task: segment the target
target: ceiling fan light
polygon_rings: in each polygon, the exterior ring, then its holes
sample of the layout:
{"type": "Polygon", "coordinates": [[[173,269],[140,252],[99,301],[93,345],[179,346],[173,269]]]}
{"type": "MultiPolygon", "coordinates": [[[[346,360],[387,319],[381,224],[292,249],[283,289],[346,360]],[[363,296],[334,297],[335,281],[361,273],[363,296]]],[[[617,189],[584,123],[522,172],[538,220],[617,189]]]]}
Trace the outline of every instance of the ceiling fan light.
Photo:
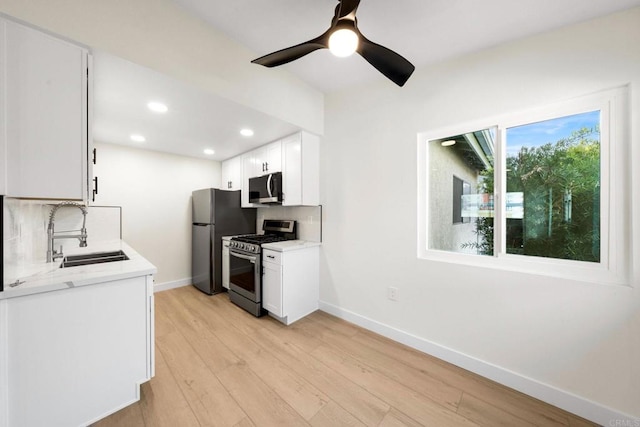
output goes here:
{"type": "Polygon", "coordinates": [[[346,57],[352,55],[358,47],[359,39],[356,33],[350,29],[343,29],[345,28],[334,31],[329,38],[329,48],[332,54],[339,57],[346,57]]]}

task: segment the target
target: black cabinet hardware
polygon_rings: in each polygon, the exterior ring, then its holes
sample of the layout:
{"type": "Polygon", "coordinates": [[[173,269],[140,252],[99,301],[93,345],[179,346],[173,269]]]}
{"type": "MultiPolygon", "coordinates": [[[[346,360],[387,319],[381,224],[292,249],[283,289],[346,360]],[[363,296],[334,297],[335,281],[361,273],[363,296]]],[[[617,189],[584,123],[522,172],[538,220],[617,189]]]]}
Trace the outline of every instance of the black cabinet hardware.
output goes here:
{"type": "Polygon", "coordinates": [[[94,187],[92,193],[92,201],[95,202],[95,197],[98,193],[98,177],[94,177],[93,179],[94,183],[94,187]]]}

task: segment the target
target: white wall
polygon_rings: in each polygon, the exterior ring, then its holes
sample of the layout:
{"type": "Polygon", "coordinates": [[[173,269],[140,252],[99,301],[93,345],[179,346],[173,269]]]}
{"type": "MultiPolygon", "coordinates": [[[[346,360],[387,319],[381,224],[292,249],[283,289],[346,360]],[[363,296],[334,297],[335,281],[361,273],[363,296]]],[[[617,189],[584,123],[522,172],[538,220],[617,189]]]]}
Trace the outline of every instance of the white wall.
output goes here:
{"type": "Polygon", "coordinates": [[[610,286],[421,260],[416,257],[417,207],[417,134],[545,104],[631,83],[633,166],[633,227],[630,231],[636,249],[640,241],[640,103],[640,8],[558,30],[417,71],[402,89],[381,78],[379,83],[330,95],[326,100],[326,126],[322,155],[322,201],[324,208],[324,237],[321,273],[322,308],[434,353],[548,401],[606,425],[619,413],[640,417],[640,266],[636,262],[633,286],[610,286]],[[387,298],[387,286],[399,287],[399,299],[396,303],[387,298]]]}
{"type": "Polygon", "coordinates": [[[108,144],[95,143],[98,153],[98,162],[94,167],[94,175],[99,177],[99,193],[96,199],[96,204],[122,206],[122,239],[135,249],[159,269],[155,279],[156,285],[171,286],[191,283],[191,194],[193,190],[220,186],[221,162],[193,158],[108,144]]]}
{"type": "Polygon", "coordinates": [[[249,62],[259,55],[210,27],[203,20],[191,15],[171,0],[28,0],[3,0],[0,4],[0,11],[16,18],[86,45],[115,55],[192,84],[197,87],[278,118],[315,133],[322,134],[324,130],[324,95],[283,69],[266,69],[249,62]]]}

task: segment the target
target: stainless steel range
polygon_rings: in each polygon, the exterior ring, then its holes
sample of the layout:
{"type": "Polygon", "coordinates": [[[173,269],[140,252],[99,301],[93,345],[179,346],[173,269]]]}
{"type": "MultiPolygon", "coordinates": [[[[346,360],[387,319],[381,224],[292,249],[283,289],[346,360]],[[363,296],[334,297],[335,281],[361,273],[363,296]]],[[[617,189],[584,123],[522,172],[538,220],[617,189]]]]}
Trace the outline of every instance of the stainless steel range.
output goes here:
{"type": "Polygon", "coordinates": [[[296,220],[264,220],[263,225],[264,234],[245,235],[232,238],[229,245],[229,270],[230,274],[229,295],[232,302],[252,314],[258,317],[263,314],[262,305],[262,244],[296,239],[296,220]]]}

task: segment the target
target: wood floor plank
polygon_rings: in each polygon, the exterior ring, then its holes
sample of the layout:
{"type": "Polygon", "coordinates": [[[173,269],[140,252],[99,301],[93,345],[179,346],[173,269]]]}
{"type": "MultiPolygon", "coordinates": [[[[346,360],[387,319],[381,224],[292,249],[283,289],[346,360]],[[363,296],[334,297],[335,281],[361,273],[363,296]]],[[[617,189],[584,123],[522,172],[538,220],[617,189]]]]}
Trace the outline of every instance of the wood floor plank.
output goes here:
{"type": "Polygon", "coordinates": [[[248,417],[242,420],[237,424],[233,427],[255,427],[255,423],[254,425],[248,417]]]}
{"type": "Polygon", "coordinates": [[[394,408],[392,408],[387,414],[383,420],[378,427],[421,427],[422,425],[405,414],[401,412],[394,408]]]}
{"type": "Polygon", "coordinates": [[[175,327],[186,339],[214,374],[232,365],[239,363],[239,358],[214,335],[206,321],[192,310],[179,298],[177,294],[170,294],[162,299],[162,312],[165,312],[175,327]]]}
{"type": "Polygon", "coordinates": [[[366,425],[375,426],[381,421],[390,408],[390,406],[361,387],[348,380],[298,347],[289,339],[288,334],[277,335],[270,330],[265,329],[254,334],[252,338],[266,349],[270,349],[281,361],[293,371],[303,376],[313,385],[366,425]]]}
{"type": "Polygon", "coordinates": [[[312,426],[316,427],[339,426],[366,427],[366,425],[362,423],[356,418],[336,403],[331,401],[326,405],[309,421],[312,426]]]}
{"type": "Polygon", "coordinates": [[[242,364],[233,366],[218,374],[219,379],[237,402],[242,402],[244,410],[254,424],[267,427],[296,426],[309,426],[307,422],[276,393],[268,386],[246,365],[242,364]]]}
{"type": "Polygon", "coordinates": [[[428,375],[425,370],[412,367],[402,363],[398,363],[395,358],[383,354],[353,341],[353,337],[338,333],[333,329],[323,328],[321,323],[314,323],[306,326],[326,343],[347,352],[356,359],[364,360],[368,366],[396,381],[424,395],[435,402],[451,408],[455,412],[462,396],[462,391],[428,375]]]}
{"type": "Polygon", "coordinates": [[[155,370],[156,376],[148,382],[141,385],[142,397],[140,401],[140,407],[146,426],[151,427],[173,427],[177,426],[186,427],[199,427],[200,425],[187,401],[172,375],[165,361],[159,348],[156,347],[155,370]]]}
{"type": "Polygon", "coordinates": [[[528,427],[532,427],[535,425],[513,415],[505,411],[479,399],[474,396],[465,393],[458,409],[458,414],[470,419],[483,426],[508,427],[517,426],[528,427]]]}
{"type": "Polygon", "coordinates": [[[312,352],[312,356],[355,383],[369,391],[377,397],[395,407],[420,423],[428,425],[457,425],[472,426],[477,424],[457,414],[452,410],[436,403],[419,393],[381,374],[345,353],[323,345],[312,352]]]}
{"type": "Polygon", "coordinates": [[[318,310],[307,318],[315,323],[321,324],[326,328],[351,338],[363,329],[358,326],[341,319],[322,311],[318,310]]]}
{"type": "Polygon", "coordinates": [[[236,357],[246,363],[253,372],[306,420],[310,419],[330,400],[327,396],[310,383],[279,360],[273,354],[256,343],[248,336],[243,334],[232,328],[214,332],[218,339],[234,353],[236,357]]]}
{"type": "Polygon", "coordinates": [[[197,419],[202,426],[233,426],[247,416],[191,346],[181,333],[175,332],[156,339],[158,346],[164,357],[168,367],[197,419]]]}
{"type": "Polygon", "coordinates": [[[272,319],[268,322],[263,322],[264,328],[284,337],[288,337],[296,342],[296,346],[309,353],[323,343],[315,336],[307,331],[304,326],[309,322],[313,322],[312,318],[306,317],[291,325],[286,326],[272,319]]]}
{"type": "Polygon", "coordinates": [[[106,418],[96,423],[92,424],[92,427],[144,427],[145,425],[139,402],[133,404],[128,406],[106,418]]]}
{"type": "Polygon", "coordinates": [[[520,418],[528,420],[538,425],[545,425],[566,426],[568,422],[568,414],[560,409],[552,406],[463,369],[366,330],[362,330],[352,338],[353,343],[368,347],[393,358],[398,362],[424,371],[432,377],[475,396],[520,418]]]}

